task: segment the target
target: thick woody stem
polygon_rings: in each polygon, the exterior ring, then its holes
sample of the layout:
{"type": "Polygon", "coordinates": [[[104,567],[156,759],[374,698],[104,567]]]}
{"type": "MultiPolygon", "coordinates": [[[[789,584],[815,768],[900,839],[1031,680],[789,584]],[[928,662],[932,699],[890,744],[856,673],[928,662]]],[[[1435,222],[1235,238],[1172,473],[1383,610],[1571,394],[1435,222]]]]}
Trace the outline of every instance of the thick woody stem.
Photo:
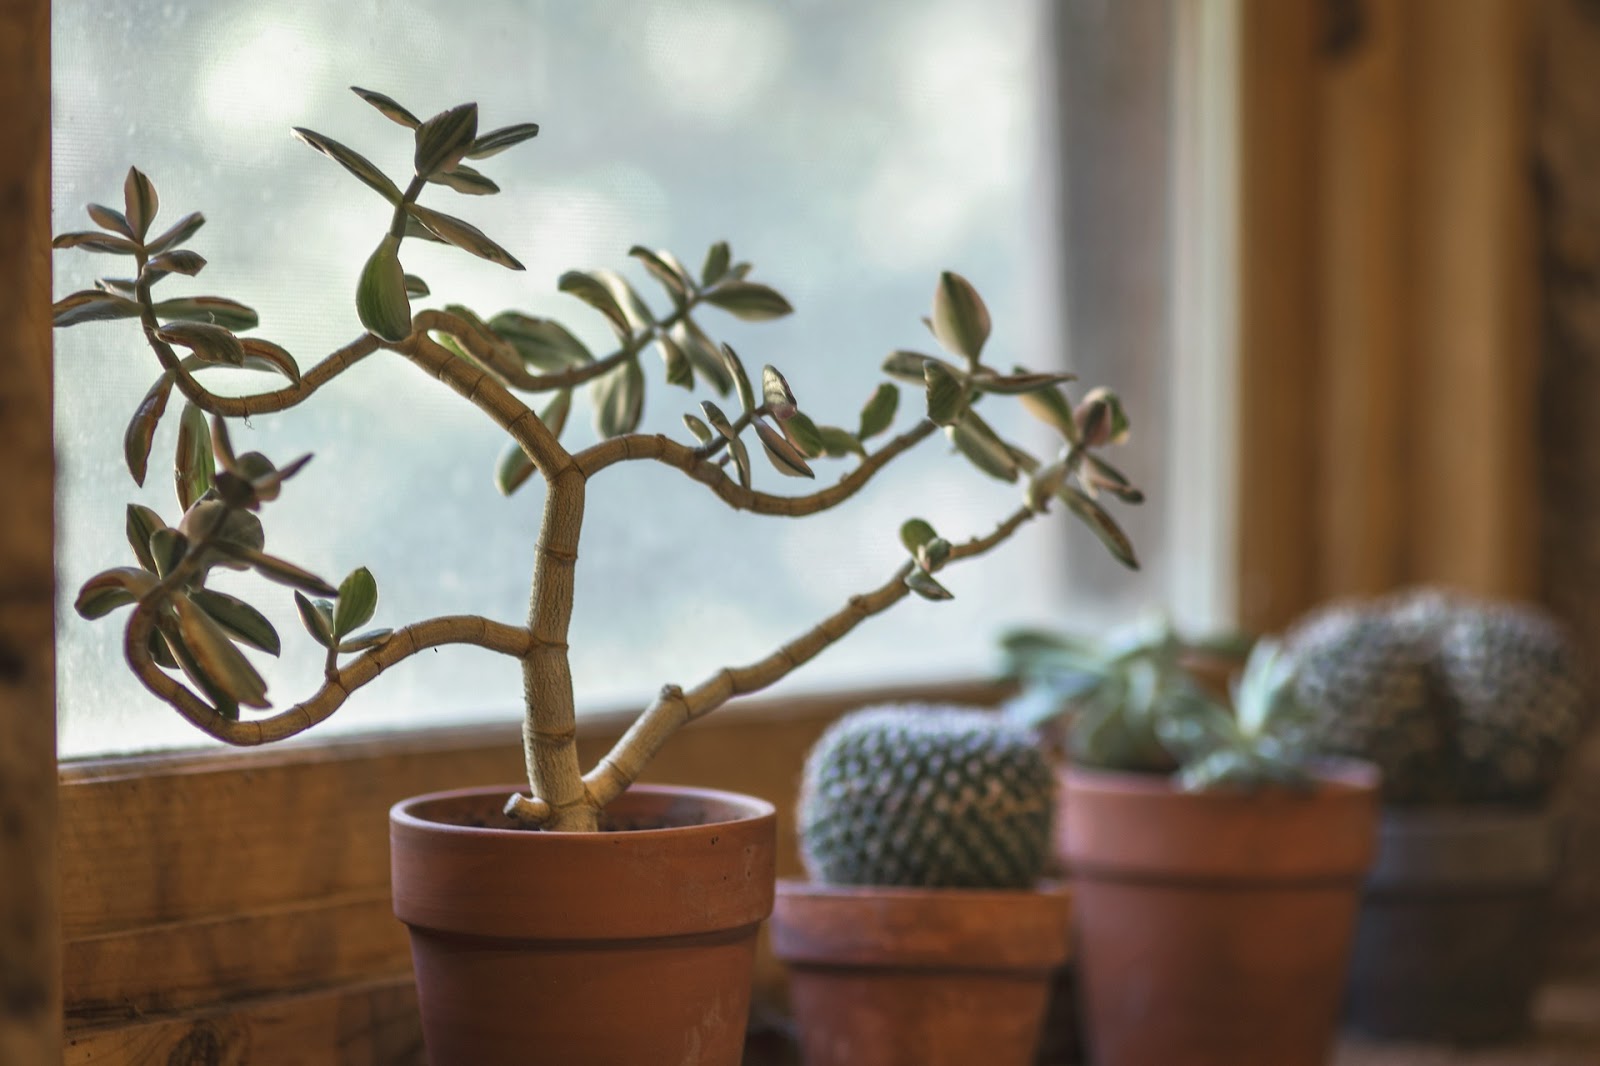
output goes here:
{"type": "Polygon", "coordinates": [[[786,497],[747,489],[728,476],[724,469],[695,449],[661,435],[632,434],[612,438],[576,454],[575,461],[587,476],[618,463],[636,460],[656,460],[681,471],[706,486],[732,508],[759,514],[799,517],[827,510],[849,498],[866,484],[878,470],[931,435],[937,427],[932,421],[925,420],[885,444],[832,486],[804,496],[786,497]]]}
{"type": "Polygon", "coordinates": [[[595,831],[599,806],[586,789],[577,755],[575,704],[568,652],[568,631],[574,599],[575,575],[586,490],[584,475],[570,464],[563,470],[547,475],[548,488],[537,549],[528,626],[535,643],[523,661],[526,713],[523,730],[527,772],[533,799],[513,796],[506,812],[526,824],[540,824],[552,830],[595,831]]]}
{"type": "MultiPolygon", "coordinates": [[[[866,619],[881,613],[906,597],[910,591],[904,582],[913,564],[902,565],[886,583],[867,593],[851,597],[845,606],[802,635],[761,660],[743,667],[725,668],[687,693],[675,686],[666,686],[653,704],[633,724],[613,748],[585,778],[588,789],[601,806],[623,793],[677,729],[723,705],[730,699],[769,687],[843,637],[866,619]]],[[[1036,513],[1026,506],[1011,515],[991,533],[954,547],[945,564],[980,555],[1007,539],[1036,513]]]]}
{"type": "Polygon", "coordinates": [[[393,665],[425,649],[450,644],[471,644],[521,659],[527,657],[534,640],[528,630],[475,616],[446,616],[415,623],[398,630],[380,646],[366,652],[328,676],[323,686],[308,700],[264,719],[240,720],[225,717],[153,663],[148,644],[156,622],[156,598],[151,598],[136,606],[125,633],[126,660],[148,690],[177,709],[184,718],[210,736],[236,746],[255,746],[285,739],[327,719],[356,691],[393,665]]]}

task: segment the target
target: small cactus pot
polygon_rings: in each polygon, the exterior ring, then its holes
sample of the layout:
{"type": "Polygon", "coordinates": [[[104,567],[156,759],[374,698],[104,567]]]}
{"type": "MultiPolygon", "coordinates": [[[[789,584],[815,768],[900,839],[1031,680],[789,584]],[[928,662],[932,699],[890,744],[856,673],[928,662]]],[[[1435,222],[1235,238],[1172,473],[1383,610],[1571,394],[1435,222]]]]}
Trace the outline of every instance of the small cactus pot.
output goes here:
{"type": "Polygon", "coordinates": [[[1091,1061],[1100,1066],[1324,1066],[1331,1054],[1362,883],[1374,853],[1378,813],[1378,772],[1366,763],[1325,766],[1312,792],[1182,792],[1161,776],[1072,769],[1065,772],[1064,845],[1078,916],[1078,971],[1091,1061]]]}
{"type": "Polygon", "coordinates": [[[1558,828],[1549,813],[1453,808],[1432,810],[1390,809],[1384,813],[1377,861],[1366,885],[1346,999],[1346,1021],[1352,1029],[1377,1038],[1447,1041],[1461,1045],[1514,1039],[1531,1028],[1530,1004],[1542,970],[1541,952],[1548,896],[1558,865],[1558,828]]]}
{"type": "Polygon", "coordinates": [[[978,890],[826,885],[780,880],[770,929],[774,953],[789,969],[791,1006],[800,1034],[804,1066],[1033,1066],[1052,981],[1069,956],[1070,896],[1065,886],[1047,883],[1034,890],[978,890]]]}

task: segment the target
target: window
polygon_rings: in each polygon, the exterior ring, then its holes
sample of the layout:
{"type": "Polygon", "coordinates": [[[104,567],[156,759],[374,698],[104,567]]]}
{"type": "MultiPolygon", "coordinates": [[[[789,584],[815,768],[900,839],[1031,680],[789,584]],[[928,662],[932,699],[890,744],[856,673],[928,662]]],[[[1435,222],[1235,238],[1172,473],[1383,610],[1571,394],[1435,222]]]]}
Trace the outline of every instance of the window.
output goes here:
{"type": "MultiPolygon", "coordinates": [[[[84,201],[113,199],[130,161],[155,180],[167,219],[201,209],[209,221],[192,245],[211,261],[200,278],[165,281],[171,292],[228,294],[259,309],[262,335],[310,362],[360,333],[351,305],[355,274],[386,222],[386,204],[286,134],[303,124],[350,144],[395,174],[408,166],[409,138],[344,89],[354,82],[387,92],[423,115],[474,98],[491,124],[539,120],[542,136],[484,165],[505,193],[472,199],[430,190],[427,200],[473,221],[524,260],[526,274],[508,273],[449,249],[405,246],[405,263],[445,302],[558,316],[599,352],[611,350],[601,318],[554,287],[561,270],[620,267],[651,293],[624,255],[633,242],[672,249],[691,262],[722,237],[797,305],[794,317],[758,327],[705,317],[754,366],[775,362],[818,419],[851,424],[889,350],[929,344],[920,324],[940,268],[959,269],[981,289],[997,323],[992,345],[1035,367],[1072,365],[1125,394],[1139,434],[1125,464],[1156,501],[1130,522],[1148,566],[1140,580],[1118,577],[1085,532],[1059,517],[1027,531],[1005,551],[949,574],[953,604],[908,603],[865,627],[786,684],[790,690],[973,676],[991,667],[994,635],[1007,624],[1124,614],[1183,594],[1188,614],[1215,615],[1215,589],[1184,592],[1175,555],[1224,500],[1165,503],[1164,486],[1182,484],[1165,432],[1168,290],[1173,219],[1164,209],[1173,90],[1167,73],[1174,29],[1165,5],[1140,5],[1155,21],[1104,5],[1072,5],[1061,27],[1041,1],[741,4],[725,0],[589,4],[247,5],[137,1],[108,12],[79,2],[54,5],[55,229],[76,228],[84,201]],[[1051,88],[1060,63],[1071,116],[1075,90],[1113,93],[1159,148],[1153,172],[1135,177],[1124,152],[1060,198],[1055,175],[1106,131],[1059,123],[1051,88]],[[1156,77],[1139,92],[1093,84],[1095,47],[1115,33],[1156,77]],[[1104,263],[1145,275],[1138,307],[1111,302],[1091,283],[1104,263]],[[1120,181],[1120,211],[1094,220],[1120,181]]],[[[985,532],[1018,492],[942,455],[936,440],[896,465],[844,508],[800,522],[734,514],[680,474],[639,463],[609,470],[591,486],[571,648],[580,709],[634,705],[665,681],[690,683],[722,665],[757,658],[893,569],[900,520],[918,514],[954,537],[985,532]]],[[[503,437],[475,410],[410,368],[377,355],[299,408],[236,427],[236,443],[283,461],[309,449],[318,458],[264,514],[270,549],[333,579],[368,565],[382,589],[377,625],[466,611],[515,622],[524,615],[540,488],[500,499],[490,477],[503,437]]],[[[135,492],[119,460],[122,427],[157,370],[130,323],[81,326],[57,335],[61,587],[68,598],[89,574],[126,561],[122,508],[134,499],[176,519],[166,473],[178,404],[158,433],[145,489],[135,492]]],[[[204,739],[138,688],[121,668],[118,620],[89,623],[63,610],[58,650],[63,757],[204,743],[204,739]]],[[[515,717],[521,682],[514,661],[451,647],[390,672],[316,732],[515,717]]],[[[282,589],[222,578],[217,586],[255,601],[284,634],[285,658],[266,674],[279,706],[314,690],[320,661],[282,589]]],[[[678,417],[698,404],[653,368],[644,429],[684,436],[678,417]]],[[[58,294],[118,268],[109,257],[61,253],[56,260],[58,294]]],[[[1050,434],[1020,415],[999,428],[1043,450],[1050,434]]],[[[581,403],[565,440],[593,438],[581,403]]],[[[823,462],[818,480],[838,478],[845,464],[823,462]]]]}

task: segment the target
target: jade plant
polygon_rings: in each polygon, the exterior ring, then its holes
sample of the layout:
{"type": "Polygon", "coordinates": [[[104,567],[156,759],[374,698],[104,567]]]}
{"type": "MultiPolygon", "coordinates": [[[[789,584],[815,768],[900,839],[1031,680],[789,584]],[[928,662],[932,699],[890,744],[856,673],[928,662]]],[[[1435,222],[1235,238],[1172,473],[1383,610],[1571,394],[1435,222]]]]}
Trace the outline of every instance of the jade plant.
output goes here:
{"type": "Polygon", "coordinates": [[[1054,777],[1048,761],[1027,730],[986,711],[959,707],[910,705],[863,708],[836,721],[810,750],[803,774],[798,817],[802,857],[813,880],[826,884],[988,889],[1028,889],[1042,876],[1050,853],[1050,833],[1054,804],[1054,777]]]}
{"type": "Polygon", "coordinates": [[[88,619],[131,605],[123,642],[127,662],[143,685],[207,735],[235,745],[256,745],[291,737],[329,718],[357,689],[422,650],[456,644],[476,645],[520,660],[524,679],[527,794],[509,797],[506,811],[518,825],[568,831],[594,830],[602,807],[625,790],[676,729],[739,696],[770,686],[868,619],[911,595],[938,601],[951,596],[937,576],[944,567],[983,555],[1057,501],[1087,524],[1125,565],[1136,566],[1133,548],[1102,502],[1106,494],[1137,503],[1139,493],[1098,451],[1126,437],[1128,421],[1115,394],[1099,388],[1074,405],[1061,386],[1072,376],[987,363],[990,316],[974,286],[952,271],[939,275],[927,324],[943,355],[895,350],[882,365],[886,374],[850,427],[815,422],[773,365],[753,381],[732,348],[713,341],[707,311],[759,322],[791,313],[789,302],[717,242],[696,273],[669,252],[635,246],[629,253],[665,297],[655,308],[620,272],[571,270],[558,283],[615,332],[615,350],[596,354],[556,320],[507,310],[484,319],[460,304],[419,310],[429,286],[403,268],[406,240],[440,241],[512,271],[522,267],[512,253],[469,222],[419,202],[424,194],[494,195],[498,185],[473,165],[537,135],[533,122],[480,131],[477,105],[463,103],[424,121],[384,94],[355,88],[356,95],[414,136],[414,169],[403,186],[346,145],[307,129],[293,132],[392,205],[392,221],[359,271],[354,299],[361,335],[304,370],[284,348],[249,334],[259,317],[243,303],[212,295],[155,296],[202,272],[207,260],[185,246],[206,221],[196,211],[156,231],[157,187],[137,168],[126,174],[122,210],[92,203],[87,212],[100,231],[62,233],[53,244],[131,260],[131,268],[63,298],[53,307],[56,326],[120,319],[136,320],[160,370],[126,428],[125,459],[135,483],[144,484],[157,428],[175,391],[180,399],[174,474],[181,517],[172,525],[149,507],[129,505],[126,532],[138,565],[109,568],[84,584],[75,606],[88,619]],[[699,483],[734,510],[799,518],[841,505],[895,459],[942,432],[982,474],[1021,485],[1023,500],[992,532],[957,543],[915,518],[899,530],[909,557],[880,586],[861,592],[763,659],[722,669],[692,688],[667,684],[610,752],[585,773],[576,752],[574,694],[567,645],[586,494],[622,463],[657,463],[699,483]],[[228,420],[267,415],[305,402],[337,376],[378,352],[412,362],[503,428],[510,441],[494,472],[507,495],[538,474],[546,485],[526,621],[520,625],[467,614],[368,631],[378,591],[370,572],[357,567],[336,586],[267,551],[260,511],[305,467],[309,455],[282,464],[232,447],[228,420]],[[249,570],[291,589],[308,635],[326,650],[324,679],[315,693],[285,709],[272,710],[265,681],[239,645],[276,655],[281,639],[257,608],[207,584],[217,569],[249,570]],[[683,418],[690,440],[638,431],[646,393],[645,352],[659,352],[667,384],[735,397],[728,412],[709,398],[683,418]],[[1003,437],[977,412],[980,401],[1012,395],[1062,437],[1060,452],[1041,461],[1003,437]],[[820,461],[842,461],[851,467],[828,487],[790,496],[756,487],[751,437],[779,476],[808,480],[820,461]],[[599,443],[571,450],[561,441],[578,389],[588,385],[599,443]],[[207,383],[234,368],[270,371],[286,380],[273,391],[225,396],[207,383]],[[920,389],[923,402],[910,426],[888,437],[899,409],[899,380],[920,389]]]}
{"type": "Polygon", "coordinates": [[[1364,758],[1383,769],[1383,798],[1390,804],[1491,804],[1538,805],[1546,799],[1593,709],[1589,676],[1569,635],[1545,612],[1529,606],[1475,599],[1430,589],[1417,589],[1370,601],[1334,604],[1307,615],[1285,637],[1289,655],[1295,660],[1296,698],[1304,710],[1298,744],[1307,753],[1364,758]]]}
{"type": "Polygon", "coordinates": [[[1102,639],[1036,630],[1016,631],[1001,639],[1009,673],[1023,682],[1022,693],[1006,705],[1006,716],[1082,767],[1173,776],[1181,788],[1192,790],[1220,787],[1301,786],[1310,781],[1295,743],[1303,713],[1296,700],[1291,662],[1276,642],[1227,633],[1196,637],[1182,636],[1165,617],[1154,617],[1123,628],[1102,639]],[[1218,699],[1195,679],[1188,666],[1197,660],[1244,665],[1231,687],[1231,706],[1218,699]]]}

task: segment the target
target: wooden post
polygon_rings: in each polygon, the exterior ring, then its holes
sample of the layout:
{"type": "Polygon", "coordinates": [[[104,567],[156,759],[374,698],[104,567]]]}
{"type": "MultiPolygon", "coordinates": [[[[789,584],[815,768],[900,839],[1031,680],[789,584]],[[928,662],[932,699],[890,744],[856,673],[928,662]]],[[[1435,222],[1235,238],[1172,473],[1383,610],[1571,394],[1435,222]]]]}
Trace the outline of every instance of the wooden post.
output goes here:
{"type": "Polygon", "coordinates": [[[0,182],[0,872],[0,1062],[17,1065],[59,1062],[61,1020],[57,907],[55,722],[53,634],[54,546],[49,227],[50,72],[48,0],[0,0],[0,182]]]}

